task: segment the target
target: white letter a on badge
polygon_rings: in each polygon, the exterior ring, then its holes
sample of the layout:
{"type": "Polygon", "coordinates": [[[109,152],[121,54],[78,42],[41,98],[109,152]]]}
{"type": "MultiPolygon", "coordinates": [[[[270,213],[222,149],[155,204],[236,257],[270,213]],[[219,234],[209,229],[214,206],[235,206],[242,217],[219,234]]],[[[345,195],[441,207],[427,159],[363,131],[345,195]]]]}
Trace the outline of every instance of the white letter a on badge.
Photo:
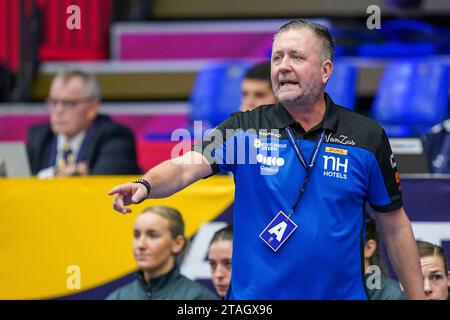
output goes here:
{"type": "Polygon", "coordinates": [[[286,222],[282,221],[277,225],[267,231],[271,234],[275,234],[276,236],[277,241],[280,242],[287,227],[287,226],[286,222]]]}

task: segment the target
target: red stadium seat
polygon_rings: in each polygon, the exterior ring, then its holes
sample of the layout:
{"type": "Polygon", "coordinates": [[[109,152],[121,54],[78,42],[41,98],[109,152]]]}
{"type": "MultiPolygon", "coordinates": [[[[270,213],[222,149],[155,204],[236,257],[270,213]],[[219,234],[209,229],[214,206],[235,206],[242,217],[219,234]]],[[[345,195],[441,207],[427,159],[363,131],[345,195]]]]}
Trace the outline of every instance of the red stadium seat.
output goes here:
{"type": "Polygon", "coordinates": [[[0,0],[0,21],[2,22],[0,28],[0,65],[7,67],[11,72],[16,72],[19,66],[20,48],[19,33],[20,35],[19,23],[20,19],[19,14],[19,1],[4,0],[0,0]]]}
{"type": "Polygon", "coordinates": [[[78,0],[74,1],[64,0],[38,0],[38,5],[42,12],[42,44],[40,48],[40,60],[99,60],[108,58],[109,40],[109,31],[112,7],[112,0],[78,0]],[[67,8],[71,5],[77,5],[80,9],[80,30],[75,29],[71,30],[66,26],[67,19],[71,16],[67,12],[67,8]]]}
{"type": "MultiPolygon", "coordinates": [[[[181,142],[175,141],[170,141],[137,139],[137,152],[138,164],[143,171],[146,171],[162,162],[166,160],[171,159],[172,152],[177,145],[179,149],[184,148],[184,150],[190,150],[191,143],[183,143],[182,145],[178,145],[181,142]]],[[[173,156],[178,156],[182,154],[178,153],[173,156]]]]}

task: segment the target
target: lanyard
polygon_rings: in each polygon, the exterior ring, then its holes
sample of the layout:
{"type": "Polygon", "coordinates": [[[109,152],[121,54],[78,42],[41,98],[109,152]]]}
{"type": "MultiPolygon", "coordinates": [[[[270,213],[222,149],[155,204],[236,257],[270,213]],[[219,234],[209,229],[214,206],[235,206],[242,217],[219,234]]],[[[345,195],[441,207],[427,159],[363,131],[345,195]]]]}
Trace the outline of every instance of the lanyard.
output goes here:
{"type": "Polygon", "coordinates": [[[303,194],[308,181],[310,175],[315,164],[315,162],[325,134],[325,130],[323,130],[318,140],[312,157],[308,166],[301,152],[296,143],[294,135],[291,128],[288,127],[284,130],[287,132],[289,140],[294,149],[298,159],[302,165],[306,170],[306,175],[303,182],[301,187],[300,192],[288,216],[290,218],[296,209],[303,194]]]}

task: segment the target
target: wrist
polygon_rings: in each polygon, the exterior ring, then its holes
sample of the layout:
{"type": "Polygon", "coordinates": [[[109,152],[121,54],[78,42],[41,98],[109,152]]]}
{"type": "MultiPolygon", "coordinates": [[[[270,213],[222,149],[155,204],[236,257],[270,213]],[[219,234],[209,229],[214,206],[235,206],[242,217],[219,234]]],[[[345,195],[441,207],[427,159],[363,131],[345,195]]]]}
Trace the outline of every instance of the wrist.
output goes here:
{"type": "Polygon", "coordinates": [[[150,183],[146,180],[141,178],[142,179],[138,179],[132,182],[134,183],[138,183],[144,185],[147,191],[146,199],[147,198],[148,198],[150,194],[151,188],[151,187],[150,183]]]}

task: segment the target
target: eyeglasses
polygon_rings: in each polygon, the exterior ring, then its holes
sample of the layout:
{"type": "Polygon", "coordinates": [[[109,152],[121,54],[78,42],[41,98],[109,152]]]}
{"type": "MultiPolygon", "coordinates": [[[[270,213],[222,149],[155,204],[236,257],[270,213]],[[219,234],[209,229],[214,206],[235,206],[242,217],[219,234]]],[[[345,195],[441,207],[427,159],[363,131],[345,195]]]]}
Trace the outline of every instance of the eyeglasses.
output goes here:
{"type": "Polygon", "coordinates": [[[88,98],[75,100],[61,100],[49,98],[47,98],[46,101],[47,104],[50,109],[56,109],[57,105],[61,105],[63,109],[73,109],[79,105],[93,100],[92,98],[88,98]]]}

